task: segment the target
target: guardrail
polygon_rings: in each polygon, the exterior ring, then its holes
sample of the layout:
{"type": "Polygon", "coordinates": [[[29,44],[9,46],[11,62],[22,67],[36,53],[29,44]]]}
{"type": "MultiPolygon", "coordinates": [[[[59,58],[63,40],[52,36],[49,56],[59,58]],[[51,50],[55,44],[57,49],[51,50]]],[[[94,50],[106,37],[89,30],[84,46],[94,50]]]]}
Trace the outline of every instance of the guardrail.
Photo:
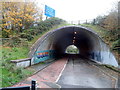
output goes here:
{"type": "Polygon", "coordinates": [[[25,86],[17,87],[13,87],[1,88],[0,90],[36,90],[36,81],[32,80],[31,82],[31,86],[25,86]]]}

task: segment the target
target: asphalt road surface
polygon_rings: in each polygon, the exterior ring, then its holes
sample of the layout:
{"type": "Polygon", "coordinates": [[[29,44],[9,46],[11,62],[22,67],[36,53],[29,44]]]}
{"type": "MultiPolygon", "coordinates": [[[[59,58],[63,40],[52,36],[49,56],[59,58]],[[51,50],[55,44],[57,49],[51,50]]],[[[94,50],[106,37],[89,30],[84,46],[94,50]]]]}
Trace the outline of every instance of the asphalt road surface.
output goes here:
{"type": "Polygon", "coordinates": [[[98,68],[97,68],[89,63],[90,62],[92,61],[88,61],[84,59],[69,59],[67,64],[60,77],[57,83],[57,84],[61,86],[61,88],[115,88],[116,81],[112,78],[104,73],[98,68]]]}
{"type": "MultiPolygon", "coordinates": [[[[12,87],[27,86],[31,86],[31,81],[34,80],[37,82],[36,88],[51,88],[64,89],[62,90],[69,88],[73,88],[72,90],[74,90],[74,88],[83,88],[87,88],[87,90],[93,90],[93,88],[98,90],[97,88],[102,88],[102,90],[106,90],[106,88],[115,88],[117,79],[118,78],[118,74],[109,70],[106,69],[102,67],[102,68],[96,63],[89,60],[72,57],[73,58],[67,59],[69,58],[64,58],[57,60],[53,63],[52,63],[47,66],[45,64],[45,69],[44,67],[41,69],[42,66],[39,67],[39,65],[36,66],[32,69],[39,70],[36,73],[22,81],[12,86],[12,87]]],[[[110,90],[112,89],[107,89],[110,90]]]]}

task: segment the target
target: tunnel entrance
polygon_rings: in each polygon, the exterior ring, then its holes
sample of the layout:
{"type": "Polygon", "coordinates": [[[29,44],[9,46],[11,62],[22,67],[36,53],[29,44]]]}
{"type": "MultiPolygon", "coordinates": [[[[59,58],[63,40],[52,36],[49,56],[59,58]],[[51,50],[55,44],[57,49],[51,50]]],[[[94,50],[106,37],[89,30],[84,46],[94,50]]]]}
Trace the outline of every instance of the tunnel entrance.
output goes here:
{"type": "Polygon", "coordinates": [[[74,45],[69,45],[66,49],[65,53],[68,54],[79,54],[79,49],[74,45]]]}
{"type": "Polygon", "coordinates": [[[103,64],[107,64],[115,66],[118,66],[118,64],[113,54],[111,53],[109,48],[104,42],[93,30],[80,26],[66,26],[64,27],[63,27],[50,31],[44,35],[39,39],[38,40],[33,46],[30,51],[29,56],[34,59],[32,59],[33,61],[36,60],[36,61],[45,58],[44,60],[46,60],[51,57],[58,58],[66,55],[66,50],[68,46],[73,45],[77,47],[79,51],[78,55],[88,58],[90,60],[94,60],[95,62],[99,62],[103,64]],[[37,54],[39,56],[42,51],[42,58],[37,58],[37,54]],[[43,54],[46,53],[48,54],[43,54]],[[47,59],[46,58],[47,56],[47,59]]]}

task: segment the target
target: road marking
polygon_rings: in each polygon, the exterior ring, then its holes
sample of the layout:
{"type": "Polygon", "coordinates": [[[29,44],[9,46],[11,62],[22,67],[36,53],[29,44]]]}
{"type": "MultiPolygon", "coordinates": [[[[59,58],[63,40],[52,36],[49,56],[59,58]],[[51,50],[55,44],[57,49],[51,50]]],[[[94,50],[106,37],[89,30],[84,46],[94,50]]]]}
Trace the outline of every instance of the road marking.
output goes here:
{"type": "Polygon", "coordinates": [[[61,76],[63,71],[65,68],[68,62],[68,60],[67,60],[63,68],[55,82],[57,83],[61,76]]]}

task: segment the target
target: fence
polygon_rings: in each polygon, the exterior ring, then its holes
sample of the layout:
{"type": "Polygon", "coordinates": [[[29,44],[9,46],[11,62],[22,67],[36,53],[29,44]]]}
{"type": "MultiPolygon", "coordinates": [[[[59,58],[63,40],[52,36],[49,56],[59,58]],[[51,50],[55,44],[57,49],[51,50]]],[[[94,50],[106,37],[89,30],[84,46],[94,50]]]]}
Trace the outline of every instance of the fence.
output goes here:
{"type": "Polygon", "coordinates": [[[31,82],[31,86],[25,86],[17,87],[13,87],[1,88],[0,90],[36,90],[36,81],[32,80],[31,82]]]}
{"type": "Polygon", "coordinates": [[[79,24],[77,25],[81,24],[85,24],[83,23],[87,24],[90,23],[94,24],[96,22],[95,19],[89,19],[87,20],[78,20],[70,21],[66,21],[70,24],[79,24]]]}

